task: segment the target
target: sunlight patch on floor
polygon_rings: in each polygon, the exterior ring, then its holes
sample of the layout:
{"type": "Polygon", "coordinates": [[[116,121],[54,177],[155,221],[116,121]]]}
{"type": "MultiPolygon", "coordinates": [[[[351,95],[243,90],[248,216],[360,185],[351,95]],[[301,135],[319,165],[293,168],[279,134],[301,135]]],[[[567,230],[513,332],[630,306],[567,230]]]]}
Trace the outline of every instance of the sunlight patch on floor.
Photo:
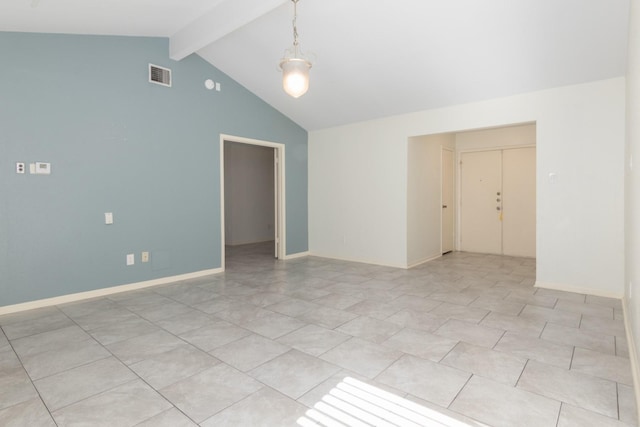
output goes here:
{"type": "Polygon", "coordinates": [[[329,427],[340,427],[344,426],[363,427],[375,426],[388,427],[480,427],[480,423],[469,424],[455,419],[431,409],[350,377],[345,378],[301,417],[296,421],[300,427],[315,427],[319,425],[329,427]]]}

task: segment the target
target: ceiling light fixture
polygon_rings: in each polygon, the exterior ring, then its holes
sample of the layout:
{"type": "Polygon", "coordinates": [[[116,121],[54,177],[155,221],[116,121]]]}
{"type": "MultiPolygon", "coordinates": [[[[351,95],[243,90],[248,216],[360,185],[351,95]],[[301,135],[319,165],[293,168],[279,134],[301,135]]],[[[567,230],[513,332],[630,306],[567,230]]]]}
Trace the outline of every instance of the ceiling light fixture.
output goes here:
{"type": "Polygon", "coordinates": [[[294,41],[292,46],[286,50],[284,56],[281,60],[279,66],[283,74],[283,85],[284,91],[292,97],[297,98],[305,94],[309,87],[309,71],[313,64],[308,57],[303,54],[299,46],[297,27],[296,23],[297,19],[297,4],[299,0],[291,0],[294,6],[293,29],[293,33],[294,41]]]}

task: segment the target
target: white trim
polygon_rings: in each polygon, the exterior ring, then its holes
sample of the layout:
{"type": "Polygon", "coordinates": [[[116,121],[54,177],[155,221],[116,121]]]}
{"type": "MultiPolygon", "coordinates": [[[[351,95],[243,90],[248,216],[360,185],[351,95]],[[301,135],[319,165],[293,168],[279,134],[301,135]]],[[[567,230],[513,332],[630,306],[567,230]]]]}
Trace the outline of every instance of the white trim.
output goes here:
{"type": "Polygon", "coordinates": [[[278,188],[276,190],[280,195],[280,206],[275,210],[279,213],[278,218],[275,219],[278,223],[276,227],[279,236],[275,236],[278,241],[277,246],[279,250],[278,259],[286,259],[286,187],[285,146],[284,144],[224,134],[220,134],[220,176],[221,236],[221,268],[224,272],[226,259],[225,250],[225,216],[224,193],[224,141],[275,148],[278,153],[279,165],[274,165],[277,174],[279,172],[278,188]]]}
{"type": "Polygon", "coordinates": [[[302,252],[286,255],[285,255],[283,259],[286,260],[288,260],[300,258],[310,256],[309,250],[304,252],[302,252]]]}
{"type": "Polygon", "coordinates": [[[360,259],[351,258],[347,258],[331,255],[327,255],[316,253],[309,251],[308,255],[323,258],[342,261],[375,265],[402,269],[406,269],[408,268],[406,264],[397,264],[381,263],[377,261],[360,259]]]}
{"type": "Polygon", "coordinates": [[[624,294],[618,292],[602,291],[594,289],[565,284],[539,281],[536,281],[534,287],[546,289],[563,291],[584,294],[595,296],[611,298],[622,299],[624,294]]]}
{"type": "Polygon", "coordinates": [[[140,282],[115,286],[77,293],[22,303],[0,307],[0,315],[56,305],[109,295],[134,290],[175,282],[202,277],[223,272],[223,269],[210,269],[201,271],[166,277],[140,282]]]}
{"type": "MultiPolygon", "coordinates": [[[[629,316],[630,310],[628,306],[628,299],[625,297],[622,298],[623,315],[628,349],[634,390],[640,390],[640,365],[639,363],[637,349],[631,327],[631,321],[629,316]]],[[[636,406],[636,417],[640,420],[640,393],[634,393],[636,406]]]]}
{"type": "Polygon", "coordinates": [[[442,257],[444,255],[440,254],[437,254],[437,255],[425,258],[421,260],[414,262],[410,264],[403,268],[409,269],[413,268],[417,266],[442,257]]]}

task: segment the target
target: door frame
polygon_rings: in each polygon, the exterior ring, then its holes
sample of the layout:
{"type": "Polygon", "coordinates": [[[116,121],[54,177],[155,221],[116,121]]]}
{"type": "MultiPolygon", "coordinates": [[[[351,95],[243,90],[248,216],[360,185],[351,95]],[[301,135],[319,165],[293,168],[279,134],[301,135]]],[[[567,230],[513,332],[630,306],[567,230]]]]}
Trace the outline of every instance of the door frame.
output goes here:
{"type": "MultiPolygon", "coordinates": [[[[444,202],[443,190],[444,174],[444,151],[447,151],[451,153],[452,166],[451,175],[452,184],[451,191],[451,208],[453,212],[452,227],[452,247],[451,251],[456,251],[457,249],[456,233],[457,217],[456,186],[457,176],[456,172],[457,168],[457,157],[455,149],[441,146],[440,172],[440,205],[443,206],[444,202]]],[[[444,216],[441,208],[440,223],[440,254],[443,255],[443,239],[444,237],[443,232],[444,216]]]]}
{"type": "Polygon", "coordinates": [[[220,152],[220,188],[221,224],[221,270],[225,270],[226,257],[225,242],[225,191],[224,146],[226,141],[257,146],[269,147],[274,149],[274,193],[275,197],[274,210],[274,229],[276,250],[275,255],[277,259],[285,259],[286,253],[286,212],[285,208],[286,204],[285,167],[285,144],[224,134],[220,134],[219,144],[220,152]]]}

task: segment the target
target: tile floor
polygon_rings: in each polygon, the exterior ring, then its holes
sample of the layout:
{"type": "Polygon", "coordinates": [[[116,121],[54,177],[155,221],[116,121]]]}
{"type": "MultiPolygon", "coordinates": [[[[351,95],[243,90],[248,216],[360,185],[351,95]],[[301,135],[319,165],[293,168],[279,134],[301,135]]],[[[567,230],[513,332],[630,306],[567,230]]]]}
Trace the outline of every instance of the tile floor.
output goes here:
{"type": "Polygon", "coordinates": [[[534,288],[534,260],[456,252],[409,270],[405,270],[311,257],[281,262],[273,261],[269,244],[228,248],[227,273],[187,281],[0,317],[0,426],[295,426],[340,425],[600,427],[638,425],[620,301],[534,288]]]}

